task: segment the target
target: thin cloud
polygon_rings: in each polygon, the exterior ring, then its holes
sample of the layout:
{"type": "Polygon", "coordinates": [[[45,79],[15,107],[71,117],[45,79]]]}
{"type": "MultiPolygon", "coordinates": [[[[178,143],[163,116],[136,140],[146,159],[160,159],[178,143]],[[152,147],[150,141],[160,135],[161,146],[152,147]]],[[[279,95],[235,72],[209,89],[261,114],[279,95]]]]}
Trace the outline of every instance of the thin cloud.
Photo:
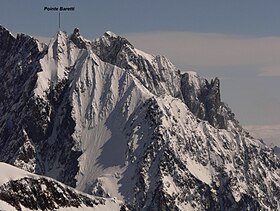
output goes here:
{"type": "Polygon", "coordinates": [[[250,132],[250,134],[254,136],[255,138],[259,138],[263,139],[266,143],[273,146],[274,145],[280,147],[280,125],[247,125],[249,126],[245,126],[245,129],[250,132]]]}
{"type": "Polygon", "coordinates": [[[126,37],[138,48],[157,54],[163,54],[169,57],[176,65],[176,63],[187,68],[200,66],[201,67],[216,67],[241,66],[247,66],[257,67],[256,71],[256,75],[263,76],[280,76],[280,61],[279,57],[280,53],[280,37],[263,37],[259,38],[236,36],[222,34],[206,33],[180,32],[148,32],[146,33],[130,33],[123,35],[126,37]]]}
{"type": "Polygon", "coordinates": [[[280,76],[280,66],[266,66],[261,68],[261,72],[257,75],[260,76],[268,76],[266,77],[280,76]]]}
{"type": "Polygon", "coordinates": [[[49,37],[38,36],[34,36],[36,39],[43,43],[49,44],[48,43],[50,42],[51,38],[49,37]]]}

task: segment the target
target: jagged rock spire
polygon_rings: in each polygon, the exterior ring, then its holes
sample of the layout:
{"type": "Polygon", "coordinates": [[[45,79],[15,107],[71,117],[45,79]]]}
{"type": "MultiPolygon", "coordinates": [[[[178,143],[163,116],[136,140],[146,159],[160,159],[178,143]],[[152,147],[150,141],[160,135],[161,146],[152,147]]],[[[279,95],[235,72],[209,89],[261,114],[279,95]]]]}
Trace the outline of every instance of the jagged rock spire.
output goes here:
{"type": "Polygon", "coordinates": [[[75,28],[72,34],[71,34],[69,39],[79,48],[82,49],[87,49],[86,41],[81,37],[79,28],[75,28]]]}

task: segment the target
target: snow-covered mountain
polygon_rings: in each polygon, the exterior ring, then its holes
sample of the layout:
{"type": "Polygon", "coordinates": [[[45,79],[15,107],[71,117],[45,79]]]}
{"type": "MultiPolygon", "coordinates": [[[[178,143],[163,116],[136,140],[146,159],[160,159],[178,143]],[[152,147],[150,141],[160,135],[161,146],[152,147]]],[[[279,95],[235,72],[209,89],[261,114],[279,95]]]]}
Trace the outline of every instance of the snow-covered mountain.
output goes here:
{"type": "Polygon", "coordinates": [[[207,80],[194,72],[181,73],[166,57],[150,55],[137,49],[126,39],[109,32],[94,41],[90,41],[82,37],[77,29],[69,36],[64,32],[58,32],[48,45],[44,44],[29,36],[21,34],[15,37],[7,30],[1,26],[0,31],[0,161],[12,164],[27,171],[53,178],[80,191],[105,198],[113,197],[124,202],[133,210],[280,210],[280,162],[271,149],[258,140],[253,138],[241,127],[228,106],[221,101],[219,79],[207,80]]]}
{"type": "Polygon", "coordinates": [[[84,194],[77,191],[76,190],[49,178],[32,174],[7,164],[0,162],[0,210],[10,211],[15,210],[63,210],[67,211],[82,210],[106,210],[110,211],[115,210],[125,209],[125,206],[120,201],[113,199],[106,199],[84,194]]]}

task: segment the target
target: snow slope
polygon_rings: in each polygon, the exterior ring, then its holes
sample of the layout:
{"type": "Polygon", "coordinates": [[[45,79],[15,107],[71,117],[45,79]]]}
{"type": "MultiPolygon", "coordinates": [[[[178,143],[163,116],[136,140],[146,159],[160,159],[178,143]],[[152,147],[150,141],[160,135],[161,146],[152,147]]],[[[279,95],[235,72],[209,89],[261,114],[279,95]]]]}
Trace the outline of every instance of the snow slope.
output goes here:
{"type": "Polygon", "coordinates": [[[0,186],[1,186],[6,183],[10,181],[11,180],[17,180],[24,177],[35,177],[35,175],[20,169],[5,163],[0,162],[0,170],[1,168],[0,175],[0,186]]]}

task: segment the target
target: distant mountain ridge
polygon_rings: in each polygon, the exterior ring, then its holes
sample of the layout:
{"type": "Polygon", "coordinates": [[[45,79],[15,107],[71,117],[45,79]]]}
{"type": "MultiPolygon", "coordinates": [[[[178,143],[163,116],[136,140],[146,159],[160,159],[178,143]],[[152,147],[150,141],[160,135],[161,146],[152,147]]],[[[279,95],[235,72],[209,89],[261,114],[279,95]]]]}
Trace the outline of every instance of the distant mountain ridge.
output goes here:
{"type": "MultiPolygon", "coordinates": [[[[65,32],[58,32],[49,44],[45,44],[27,35],[20,34],[15,37],[4,27],[0,27],[0,114],[0,161],[8,163],[30,172],[51,177],[78,190],[105,198],[114,197],[123,202],[132,210],[276,210],[280,208],[280,161],[266,145],[250,136],[239,124],[230,108],[221,101],[219,78],[209,81],[194,72],[181,73],[166,57],[151,55],[137,49],[126,39],[109,32],[92,41],[83,38],[77,28],[69,37],[65,32]]],[[[120,205],[113,208],[120,209],[120,205]]]]}

